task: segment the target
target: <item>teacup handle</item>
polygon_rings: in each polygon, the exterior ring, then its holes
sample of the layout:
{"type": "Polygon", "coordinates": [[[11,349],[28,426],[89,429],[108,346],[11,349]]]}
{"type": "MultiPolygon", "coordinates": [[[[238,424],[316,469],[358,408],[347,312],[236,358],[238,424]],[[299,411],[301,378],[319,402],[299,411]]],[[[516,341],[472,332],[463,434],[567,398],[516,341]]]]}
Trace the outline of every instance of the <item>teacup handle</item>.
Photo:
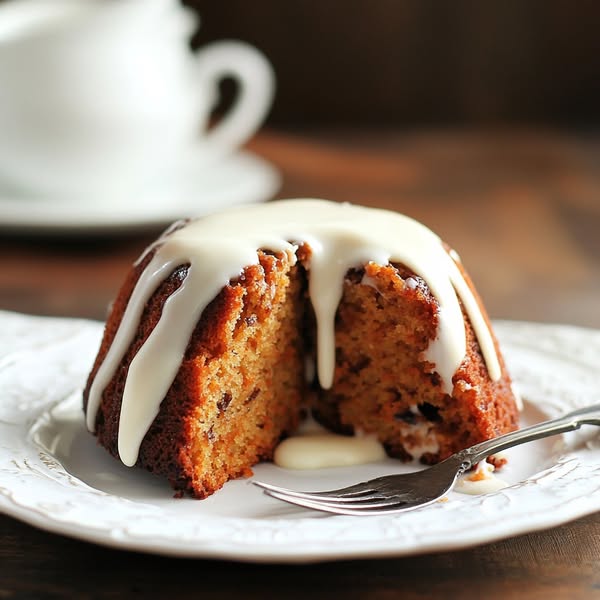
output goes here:
{"type": "Polygon", "coordinates": [[[196,55],[197,74],[203,89],[211,90],[213,95],[211,106],[215,106],[218,99],[218,82],[227,77],[232,77],[238,85],[238,91],[232,107],[206,134],[205,141],[213,155],[221,155],[227,153],[244,144],[257,130],[263,122],[272,103],[275,85],[275,79],[272,67],[262,53],[252,46],[243,42],[226,40],[210,43],[203,47],[196,55]]]}

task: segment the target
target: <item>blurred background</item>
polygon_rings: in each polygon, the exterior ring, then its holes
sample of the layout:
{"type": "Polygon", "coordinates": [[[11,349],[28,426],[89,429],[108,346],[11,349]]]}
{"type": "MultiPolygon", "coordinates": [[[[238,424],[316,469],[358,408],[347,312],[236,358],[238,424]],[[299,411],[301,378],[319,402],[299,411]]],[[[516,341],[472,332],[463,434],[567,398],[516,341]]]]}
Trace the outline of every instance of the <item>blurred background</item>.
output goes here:
{"type": "Polygon", "coordinates": [[[264,51],[275,66],[278,84],[277,99],[269,121],[274,124],[308,126],[315,124],[398,126],[410,128],[421,126],[502,124],[507,123],[578,126],[597,124],[600,111],[600,4],[592,0],[521,0],[479,2],[475,0],[436,1],[432,0],[333,0],[243,1],[185,0],[188,5],[198,10],[203,21],[195,43],[228,37],[244,39],[264,51]]]}

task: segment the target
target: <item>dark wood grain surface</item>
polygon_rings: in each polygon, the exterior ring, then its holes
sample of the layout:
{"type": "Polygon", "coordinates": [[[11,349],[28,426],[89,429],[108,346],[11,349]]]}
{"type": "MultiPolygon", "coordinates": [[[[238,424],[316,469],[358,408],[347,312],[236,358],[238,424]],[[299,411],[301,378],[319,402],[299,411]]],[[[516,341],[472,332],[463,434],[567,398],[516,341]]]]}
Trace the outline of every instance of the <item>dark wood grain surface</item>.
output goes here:
{"type": "Polygon", "coordinates": [[[427,124],[481,124],[501,121],[547,123],[598,123],[600,115],[600,35],[600,4],[591,0],[572,2],[561,0],[521,0],[517,2],[478,2],[471,0],[455,0],[441,3],[429,0],[376,0],[367,6],[359,0],[329,0],[325,2],[258,0],[229,0],[217,3],[211,0],[183,0],[198,11],[202,22],[194,41],[199,45],[223,38],[240,38],[260,48],[271,60],[277,75],[277,98],[270,117],[271,123],[304,125],[308,123],[375,124],[385,127],[393,124],[411,127],[427,124]]]}
{"type": "Polygon", "coordinates": [[[277,77],[277,97],[268,121],[276,126],[337,123],[342,125],[417,126],[458,124],[479,126],[504,122],[576,125],[600,124],[600,4],[593,0],[520,0],[516,2],[482,2],[462,0],[441,3],[434,0],[376,0],[367,6],[362,0],[328,0],[324,2],[301,0],[224,0],[181,0],[200,15],[199,28],[192,41],[195,48],[215,40],[240,39],[257,47],[270,59],[277,77]]]}
{"type": "MultiPolygon", "coordinates": [[[[265,131],[251,147],[280,167],[285,180],[279,197],[314,196],[338,199],[399,210],[427,223],[459,251],[493,317],[567,323],[600,328],[600,138],[575,133],[523,130],[500,131],[360,132],[343,130],[287,131],[265,131]]],[[[133,596],[137,597],[306,598],[503,598],[600,598],[600,513],[562,526],[466,550],[405,558],[297,566],[254,565],[202,560],[179,560],[113,550],[39,531],[7,517],[0,517],[0,598],[83,598],[133,596]]],[[[36,314],[101,318],[130,264],[155,235],[156,230],[116,235],[31,236],[5,229],[0,232],[0,308],[36,314]]]]}

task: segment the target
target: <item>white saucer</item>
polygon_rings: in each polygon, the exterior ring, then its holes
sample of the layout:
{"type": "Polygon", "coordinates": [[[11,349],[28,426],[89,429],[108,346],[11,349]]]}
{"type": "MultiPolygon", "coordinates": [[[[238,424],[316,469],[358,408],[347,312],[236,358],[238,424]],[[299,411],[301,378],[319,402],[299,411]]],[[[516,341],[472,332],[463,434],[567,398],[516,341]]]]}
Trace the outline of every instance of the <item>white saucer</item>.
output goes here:
{"type": "Polygon", "coordinates": [[[162,226],[181,218],[201,216],[235,204],[266,201],[274,196],[281,184],[281,177],[273,166],[257,156],[245,151],[241,151],[209,167],[197,167],[192,160],[188,161],[173,175],[144,195],[143,200],[138,197],[129,202],[109,202],[105,204],[95,201],[63,202],[41,198],[22,198],[0,191],[0,229],[47,234],[62,233],[84,233],[88,232],[109,233],[162,226]]]}

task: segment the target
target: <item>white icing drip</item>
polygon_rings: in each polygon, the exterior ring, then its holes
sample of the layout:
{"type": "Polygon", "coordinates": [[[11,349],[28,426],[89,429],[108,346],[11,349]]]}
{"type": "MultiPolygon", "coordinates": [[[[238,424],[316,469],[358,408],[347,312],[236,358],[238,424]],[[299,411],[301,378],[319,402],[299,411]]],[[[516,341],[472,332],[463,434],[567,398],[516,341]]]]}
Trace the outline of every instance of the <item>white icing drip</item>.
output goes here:
{"type": "Polygon", "coordinates": [[[133,339],[144,307],[146,303],[159,283],[165,279],[180,263],[166,261],[156,255],[143,272],[131,296],[112,344],[97,372],[89,391],[86,419],[88,430],[94,431],[96,416],[101,399],[102,392],[110,380],[119,363],[133,339]]]}
{"type": "Polygon", "coordinates": [[[463,320],[457,295],[461,298],[478,338],[491,378],[497,380],[501,373],[492,338],[476,301],[452,258],[447,253],[438,237],[423,225],[405,216],[392,212],[318,200],[293,200],[236,208],[191,222],[167,236],[144,271],[133,293],[116,336],[91,386],[87,412],[87,427],[93,431],[102,393],[132,341],[145,303],[161,282],[179,265],[190,264],[187,275],[179,288],[166,302],[159,322],[130,365],[122,401],[119,431],[119,454],[124,465],[136,464],[140,443],[158,412],[161,402],[177,372],[192,331],[204,309],[230,280],[239,276],[245,267],[258,262],[257,249],[285,252],[292,263],[296,261],[294,243],[308,243],[312,251],[308,274],[310,295],[317,321],[317,371],[321,387],[329,388],[333,381],[335,362],[334,320],[343,289],[343,277],[350,268],[362,266],[370,261],[383,265],[393,262],[402,263],[425,280],[439,306],[439,333],[424,355],[441,377],[444,391],[452,393],[452,377],[466,355],[466,344],[463,320]]]}
{"type": "Polygon", "coordinates": [[[379,291],[379,290],[376,279],[372,277],[371,277],[365,273],[362,278],[361,280],[361,284],[364,285],[371,287],[376,290],[379,291]]]}
{"type": "Polygon", "coordinates": [[[154,250],[154,249],[163,244],[166,239],[176,230],[185,226],[186,222],[185,220],[178,220],[173,223],[154,241],[144,250],[138,259],[134,262],[134,266],[136,266],[143,262],[144,258],[154,250]]]}
{"type": "Polygon", "coordinates": [[[352,466],[374,462],[385,459],[386,455],[384,448],[374,435],[362,436],[346,436],[325,432],[290,437],[281,442],[276,449],[274,457],[274,463],[281,467],[291,469],[315,469],[344,466],[352,466]]]}
{"type": "Polygon", "coordinates": [[[366,434],[357,430],[353,436],[336,435],[323,427],[310,414],[300,425],[294,435],[282,441],[277,447],[274,454],[274,463],[281,467],[291,469],[317,469],[331,467],[360,465],[385,459],[387,455],[382,445],[374,434],[366,434]]]}
{"type": "Polygon", "coordinates": [[[418,287],[418,283],[414,278],[410,277],[405,280],[405,286],[410,289],[413,290],[417,288],[418,287]]]}
{"type": "Polygon", "coordinates": [[[523,398],[517,385],[515,382],[511,382],[511,390],[515,399],[516,403],[517,410],[521,413],[524,409],[523,398]]]}
{"type": "Polygon", "coordinates": [[[479,463],[473,472],[468,472],[460,477],[457,482],[454,489],[456,492],[471,495],[476,495],[492,493],[508,487],[508,484],[499,478],[494,473],[496,467],[484,460],[479,463]]]}
{"type": "Polygon", "coordinates": [[[450,276],[455,289],[463,304],[475,333],[485,361],[490,378],[494,381],[500,380],[501,375],[501,369],[491,332],[486,323],[477,301],[471,290],[467,284],[455,263],[451,261],[450,272],[450,276]]]}
{"type": "Polygon", "coordinates": [[[454,261],[457,262],[461,262],[460,256],[455,250],[451,248],[449,251],[449,254],[454,261]]]}

